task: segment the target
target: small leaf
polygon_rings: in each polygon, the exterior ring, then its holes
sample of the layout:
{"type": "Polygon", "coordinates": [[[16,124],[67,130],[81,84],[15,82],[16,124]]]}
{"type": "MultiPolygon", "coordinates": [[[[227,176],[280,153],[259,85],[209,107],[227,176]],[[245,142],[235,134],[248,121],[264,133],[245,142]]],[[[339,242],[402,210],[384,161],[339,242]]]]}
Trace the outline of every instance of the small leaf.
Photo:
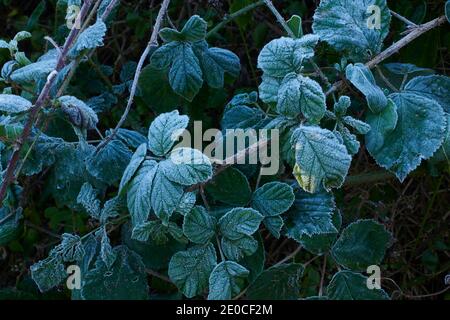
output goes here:
{"type": "Polygon", "coordinates": [[[340,271],[334,275],[330,283],[327,288],[327,293],[328,297],[332,300],[386,300],[390,298],[383,289],[374,289],[372,290],[367,287],[367,278],[359,273],[355,273],[350,271],[340,271]]]}
{"type": "Polygon", "coordinates": [[[312,123],[317,123],[321,120],[325,113],[326,107],[326,98],[319,84],[313,80],[294,73],[290,73],[282,81],[278,94],[277,112],[287,117],[296,118],[301,113],[312,123]]]}
{"type": "Polygon", "coordinates": [[[133,226],[139,225],[147,220],[151,209],[151,198],[153,186],[153,182],[158,166],[156,162],[152,160],[145,160],[142,164],[140,168],[136,173],[135,177],[131,181],[127,193],[127,202],[132,221],[133,226]]]}
{"type": "Polygon", "coordinates": [[[106,229],[107,228],[103,227],[95,234],[101,238],[100,243],[100,256],[105,265],[108,270],[111,269],[111,268],[115,261],[117,257],[116,253],[111,246],[109,238],[107,234],[106,229]]]}
{"type": "Polygon", "coordinates": [[[96,23],[89,27],[80,34],[77,40],[69,52],[69,56],[73,58],[76,57],[85,50],[89,49],[93,49],[104,45],[103,40],[106,34],[107,28],[104,22],[100,18],[96,23]]]}
{"type": "Polygon", "coordinates": [[[57,257],[48,256],[49,257],[34,264],[30,268],[32,278],[36,283],[38,287],[41,292],[45,292],[53,288],[58,285],[67,277],[67,273],[61,260],[57,257]]]}
{"type": "Polygon", "coordinates": [[[356,222],[351,224],[342,231],[341,235],[332,248],[332,252],[333,256],[340,265],[355,271],[365,271],[368,266],[373,265],[379,265],[382,261],[391,236],[385,229],[384,226],[372,220],[359,220],[356,222]]]}
{"type": "Polygon", "coordinates": [[[188,21],[186,23],[181,31],[181,33],[184,37],[186,41],[194,42],[199,41],[204,39],[206,35],[207,25],[206,21],[201,18],[200,16],[196,15],[190,17],[188,21]]]}
{"type": "Polygon", "coordinates": [[[383,91],[377,85],[370,69],[361,63],[358,63],[354,65],[351,64],[347,66],[346,71],[346,76],[349,81],[360,91],[365,95],[368,105],[371,111],[376,114],[382,112],[386,108],[388,101],[383,91]]]}
{"type": "Polygon", "coordinates": [[[257,210],[262,214],[267,217],[273,216],[277,216],[285,212],[290,208],[293,203],[295,198],[294,193],[291,186],[287,184],[279,182],[272,182],[264,185],[256,190],[253,196],[252,203],[252,207],[257,210]]]}
{"type": "Polygon", "coordinates": [[[26,99],[19,96],[7,94],[0,94],[0,110],[1,112],[10,113],[18,113],[22,112],[27,111],[32,107],[32,103],[26,99]]]}
{"type": "Polygon", "coordinates": [[[96,113],[88,106],[82,101],[72,96],[63,96],[57,99],[61,104],[61,109],[69,118],[72,123],[76,126],[85,129],[94,129],[99,121],[96,113]]]}
{"type": "Polygon", "coordinates": [[[196,202],[196,193],[194,192],[186,192],[181,199],[175,211],[180,214],[184,216],[192,210],[196,202]]]}
{"type": "Polygon", "coordinates": [[[204,77],[209,86],[213,88],[222,88],[224,85],[224,74],[225,72],[229,74],[234,78],[238,77],[240,69],[240,62],[239,57],[232,52],[231,51],[219,48],[208,48],[206,41],[195,44],[194,51],[200,63],[204,77]]]}
{"type": "Polygon", "coordinates": [[[205,246],[197,246],[189,248],[187,251],[181,251],[175,254],[170,261],[168,272],[170,278],[173,282],[184,295],[189,298],[202,294],[208,286],[209,277],[217,262],[216,252],[213,245],[211,243],[205,246]]]}
{"type": "Polygon", "coordinates": [[[261,51],[258,57],[258,68],[262,69],[266,75],[273,77],[283,78],[289,73],[299,71],[305,59],[313,58],[314,54],[314,48],[318,41],[318,37],[314,35],[307,35],[299,39],[295,39],[283,37],[273,40],[266,45],[261,51]]]}
{"type": "Polygon", "coordinates": [[[259,96],[262,101],[266,103],[277,103],[278,99],[279,90],[281,86],[283,79],[282,77],[274,77],[264,74],[262,76],[262,82],[258,88],[259,92],[259,96]]]}
{"type": "Polygon", "coordinates": [[[119,190],[119,194],[121,194],[133,177],[144,160],[147,152],[147,143],[144,143],[137,148],[124,172],[120,183],[119,190]]]}
{"type": "Polygon", "coordinates": [[[96,219],[100,219],[100,200],[97,199],[97,193],[93,187],[87,181],[82,187],[79,194],[77,198],[77,203],[81,204],[88,214],[92,217],[96,219]]]}
{"type": "Polygon", "coordinates": [[[379,114],[374,114],[370,112],[367,114],[366,121],[371,127],[371,129],[366,136],[366,146],[369,152],[376,152],[382,148],[385,143],[385,137],[396,128],[398,119],[397,107],[393,101],[389,98],[387,107],[379,114]]]}
{"type": "Polygon", "coordinates": [[[232,240],[225,237],[221,238],[221,247],[225,257],[229,259],[234,261],[238,261],[242,259],[246,256],[252,255],[257,251],[258,247],[258,242],[251,236],[242,235],[239,239],[232,240]]]}
{"type": "Polygon", "coordinates": [[[296,300],[300,298],[300,282],[304,269],[301,264],[293,264],[284,264],[272,267],[262,272],[259,276],[248,289],[247,294],[247,298],[251,300],[296,300]]]}
{"type": "Polygon", "coordinates": [[[167,154],[171,149],[173,145],[178,138],[182,133],[182,132],[187,126],[190,119],[186,116],[180,116],[177,110],[168,113],[164,113],[160,115],[154,120],[150,126],[148,136],[149,148],[155,155],[159,156],[163,156],[167,154]]]}
{"type": "Polygon", "coordinates": [[[20,84],[26,84],[30,82],[36,82],[47,76],[51,72],[56,68],[56,59],[47,59],[45,60],[41,60],[37,62],[27,65],[12,72],[10,76],[11,80],[20,84]]]}
{"type": "Polygon", "coordinates": [[[86,167],[90,174],[106,184],[111,185],[120,180],[123,175],[124,171],[129,163],[132,156],[131,151],[119,140],[112,140],[96,154],[91,155],[86,161],[86,167]]]}
{"type": "Polygon", "coordinates": [[[152,191],[151,194],[151,206],[156,214],[164,223],[167,222],[170,217],[177,207],[184,193],[182,185],[177,184],[170,181],[163,173],[159,166],[154,178],[152,191]]]}
{"type": "Polygon", "coordinates": [[[291,140],[296,149],[296,165],[294,169],[294,174],[301,187],[307,192],[314,193],[323,187],[328,190],[342,186],[350,166],[351,158],[343,144],[331,131],[315,126],[302,126],[295,130],[291,140]]]}
{"type": "Polygon", "coordinates": [[[26,31],[22,31],[18,32],[14,37],[13,40],[19,42],[21,41],[32,37],[31,33],[30,33],[26,31]]]}
{"type": "Polygon", "coordinates": [[[347,116],[343,117],[343,122],[349,126],[353,128],[360,134],[364,135],[368,133],[370,131],[371,127],[366,123],[362,121],[356,119],[350,116],[347,116]]]}
{"type": "Polygon", "coordinates": [[[226,214],[219,220],[218,225],[223,236],[227,238],[232,240],[236,240],[240,239],[244,235],[250,236],[258,230],[259,226],[263,219],[263,217],[256,210],[248,208],[234,208],[226,214]]]}
{"type": "Polygon", "coordinates": [[[209,278],[209,289],[208,300],[230,300],[233,296],[238,294],[241,290],[240,286],[237,282],[242,279],[244,279],[249,275],[249,271],[247,269],[235,262],[229,261],[223,261],[216,266],[212,272],[209,278]]]}
{"type": "Polygon", "coordinates": [[[253,108],[243,105],[237,105],[225,111],[224,115],[221,122],[221,127],[223,130],[230,129],[244,129],[253,128],[257,126],[264,119],[265,115],[263,111],[257,108],[253,108]]]}
{"type": "Polygon", "coordinates": [[[335,209],[335,203],[332,194],[324,192],[313,194],[307,193],[301,190],[297,190],[295,193],[296,199],[293,206],[289,211],[286,221],[286,235],[300,243],[303,235],[312,236],[318,234],[336,233],[337,231],[333,224],[331,217],[333,212],[335,209]]]}
{"type": "Polygon", "coordinates": [[[240,206],[246,206],[251,199],[251,192],[248,180],[245,175],[238,170],[234,168],[230,167],[219,174],[206,186],[206,191],[215,199],[224,203],[231,205],[240,206]]]}
{"type": "Polygon", "coordinates": [[[212,165],[209,159],[199,151],[197,149],[183,148],[177,148],[170,153],[169,159],[162,162],[160,164],[161,169],[166,177],[173,182],[187,186],[208,181],[212,176],[212,165]]]}
{"type": "Polygon", "coordinates": [[[281,231],[284,225],[284,221],[282,217],[278,216],[273,216],[269,217],[265,217],[263,222],[268,231],[276,238],[279,239],[281,235],[281,231]]]}
{"type": "Polygon", "coordinates": [[[187,238],[191,241],[198,244],[202,244],[206,243],[214,236],[215,232],[215,228],[216,220],[202,207],[198,206],[193,208],[189,213],[185,215],[183,225],[183,231],[187,238]]]}
{"type": "Polygon", "coordinates": [[[293,33],[296,38],[300,38],[303,36],[302,23],[302,19],[301,17],[297,15],[293,15],[287,22],[287,24],[293,33]]]}

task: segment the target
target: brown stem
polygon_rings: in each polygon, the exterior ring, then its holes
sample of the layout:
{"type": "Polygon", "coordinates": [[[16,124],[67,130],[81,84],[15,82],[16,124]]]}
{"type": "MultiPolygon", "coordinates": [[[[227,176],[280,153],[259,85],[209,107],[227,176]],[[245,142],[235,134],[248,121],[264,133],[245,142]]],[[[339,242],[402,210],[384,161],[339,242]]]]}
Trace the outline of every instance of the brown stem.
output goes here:
{"type": "Polygon", "coordinates": [[[144,63],[152,48],[158,46],[158,42],[157,37],[162,24],[162,20],[166,13],[170,2],[170,0],[164,0],[159,11],[150,39],[144,51],[141,56],[137,66],[128,101],[126,108],[115,128],[111,132],[111,134],[101,143],[97,147],[96,153],[98,152],[110,142],[115,136],[126,120],[132,105],[133,101],[137,88],[139,79],[144,63]]]}
{"type": "MultiPolygon", "coordinates": [[[[404,47],[425,33],[441,25],[447,21],[444,15],[429,22],[410,29],[410,32],[404,37],[373,58],[373,59],[366,63],[366,66],[371,69],[379,64],[383,61],[390,57],[404,47]]],[[[343,81],[337,81],[326,93],[327,96],[336,91],[342,89],[345,85],[343,81]]]]}
{"type": "MultiPolygon", "coordinates": [[[[78,36],[80,30],[76,28],[72,28],[66,40],[63,48],[57,62],[55,70],[48,75],[47,81],[33,107],[31,108],[30,113],[22,134],[16,143],[13,154],[8,164],[3,182],[0,188],[0,201],[2,207],[8,186],[15,180],[15,170],[20,157],[20,155],[23,145],[31,133],[33,125],[41,109],[49,97],[50,90],[59,71],[65,66],[67,54],[78,36]]],[[[79,14],[80,21],[84,20],[92,4],[92,0],[88,0],[84,2],[79,14]]]]}

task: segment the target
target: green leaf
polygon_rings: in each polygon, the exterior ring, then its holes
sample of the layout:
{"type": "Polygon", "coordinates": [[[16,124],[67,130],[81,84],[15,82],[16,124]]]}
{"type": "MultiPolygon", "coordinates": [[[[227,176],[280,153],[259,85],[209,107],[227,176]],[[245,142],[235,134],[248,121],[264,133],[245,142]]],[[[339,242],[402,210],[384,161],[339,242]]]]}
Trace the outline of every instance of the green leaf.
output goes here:
{"type": "Polygon", "coordinates": [[[433,162],[437,162],[444,161],[450,162],[450,114],[446,114],[446,118],[447,126],[444,140],[441,147],[434,155],[432,159],[433,162]]]}
{"type": "MultiPolygon", "coordinates": [[[[378,117],[367,118],[367,122],[371,125],[372,129],[367,136],[368,141],[367,148],[370,154],[374,157],[378,164],[394,173],[399,180],[403,182],[408,174],[419,166],[422,160],[430,158],[439,148],[442,144],[444,138],[446,125],[445,120],[444,113],[441,106],[433,100],[411,93],[397,93],[390,96],[396,106],[396,110],[398,115],[398,122],[394,130],[385,131],[386,125],[385,119],[381,120],[381,125],[372,122],[377,121],[378,117]],[[374,135],[379,139],[372,141],[374,135]],[[380,128],[380,131],[371,133],[380,128]]],[[[392,124],[393,117],[389,115],[390,124],[392,124]]]]}
{"type": "Polygon", "coordinates": [[[299,39],[295,39],[283,37],[273,40],[263,47],[258,57],[258,68],[262,69],[265,75],[281,78],[285,77],[288,73],[301,71],[300,70],[304,60],[312,58],[314,55],[314,48],[318,41],[318,37],[314,35],[306,35],[299,39]]]}
{"type": "Polygon", "coordinates": [[[301,264],[293,264],[284,264],[272,267],[262,272],[259,276],[248,289],[247,294],[247,298],[251,300],[296,300],[300,298],[300,282],[304,269],[301,264]]]}
{"type": "Polygon", "coordinates": [[[145,160],[142,164],[140,168],[136,173],[135,177],[131,181],[127,193],[127,202],[132,221],[133,226],[139,225],[147,220],[151,209],[151,198],[153,186],[153,181],[159,164],[152,160],[145,160]]]}
{"type": "MultiPolygon", "coordinates": [[[[148,240],[144,242],[131,239],[131,224],[127,223],[122,229],[122,242],[141,256],[146,268],[154,270],[166,270],[171,257],[177,252],[185,249],[185,244],[177,241],[170,237],[168,238],[166,242],[161,243],[155,240],[151,235],[155,234],[151,228],[145,229],[152,233],[148,233],[148,240]]],[[[161,226],[161,224],[154,221],[144,223],[147,225],[156,223],[161,226]]],[[[138,225],[135,230],[139,227],[138,225]]],[[[134,235],[137,236],[136,232],[134,235]]]]}
{"type": "Polygon", "coordinates": [[[218,225],[221,233],[223,236],[231,240],[237,240],[241,238],[245,235],[250,236],[258,230],[259,226],[263,219],[263,216],[260,215],[258,211],[250,208],[234,208],[219,219],[218,225]]]}
{"type": "Polygon", "coordinates": [[[315,193],[323,187],[328,190],[342,186],[349,169],[351,162],[351,158],[342,142],[330,131],[316,126],[304,126],[302,125],[294,131],[291,141],[295,145],[296,151],[296,165],[294,168],[294,175],[302,188],[306,191],[311,193],[315,193]]]}
{"type": "Polygon", "coordinates": [[[187,238],[191,241],[197,244],[203,244],[208,242],[215,234],[215,226],[216,222],[214,218],[207,212],[205,208],[199,206],[195,206],[190,212],[185,215],[183,223],[183,231],[187,238]]]}
{"type": "Polygon", "coordinates": [[[144,162],[147,151],[147,143],[143,143],[145,144],[142,144],[137,148],[124,172],[119,186],[119,194],[121,194],[128,184],[132,179],[140,166],[144,162]]]}
{"type": "Polygon", "coordinates": [[[361,1],[345,0],[322,0],[313,17],[314,22],[312,27],[315,34],[319,35],[321,40],[327,42],[338,51],[342,51],[345,56],[357,61],[363,61],[367,60],[372,56],[378,54],[381,50],[384,40],[388,34],[391,17],[389,9],[386,4],[386,0],[365,0],[361,1]],[[375,25],[374,27],[369,27],[369,22],[372,22],[371,16],[376,17],[376,10],[374,15],[369,8],[373,5],[380,9],[381,17],[379,28],[375,25]]]}
{"type": "Polygon", "coordinates": [[[450,78],[446,76],[436,75],[431,75],[429,76],[422,76],[416,77],[407,83],[404,90],[408,92],[414,93],[420,96],[424,96],[430,99],[434,100],[441,105],[445,112],[450,113],[450,78]]]}
{"type": "Polygon", "coordinates": [[[95,234],[100,237],[100,256],[107,269],[110,270],[117,258],[117,254],[113,249],[110,244],[110,241],[104,225],[101,229],[95,234]]]}
{"type": "Polygon", "coordinates": [[[371,126],[371,129],[366,136],[366,147],[368,151],[376,152],[382,148],[385,143],[385,137],[392,132],[396,128],[398,120],[397,107],[393,101],[389,98],[387,107],[379,114],[374,114],[369,111],[366,118],[366,122],[371,126]]]}
{"type": "Polygon", "coordinates": [[[49,257],[34,264],[30,268],[32,278],[36,283],[38,287],[41,292],[45,292],[53,288],[61,283],[67,276],[67,274],[63,264],[60,258],[53,256],[49,256],[49,257]]]}
{"type": "Polygon", "coordinates": [[[167,154],[171,149],[175,142],[182,133],[182,132],[187,126],[190,119],[186,116],[180,116],[178,110],[173,111],[168,113],[164,113],[160,115],[151,123],[148,134],[149,148],[151,152],[158,156],[163,156],[167,154]]]}
{"type": "Polygon", "coordinates": [[[249,183],[245,175],[238,170],[234,168],[230,167],[225,170],[216,176],[206,187],[206,191],[215,199],[224,203],[231,205],[240,206],[244,206],[248,204],[251,199],[251,195],[252,193],[250,188],[249,183]]]}
{"type": "Polygon", "coordinates": [[[311,236],[321,234],[336,233],[337,231],[332,221],[332,214],[335,209],[335,204],[334,199],[331,193],[322,192],[314,194],[310,194],[301,190],[297,190],[295,193],[296,198],[292,207],[288,212],[288,215],[285,223],[286,227],[286,235],[291,238],[301,243],[303,235],[311,236]]]}
{"type": "Polygon", "coordinates": [[[95,129],[99,120],[97,114],[88,106],[82,101],[72,96],[63,96],[57,99],[61,105],[61,109],[69,118],[71,122],[76,126],[85,129],[95,129]]]}
{"type": "Polygon", "coordinates": [[[213,270],[209,278],[209,289],[208,300],[230,300],[233,296],[238,294],[241,290],[239,283],[249,275],[249,271],[247,269],[235,262],[229,261],[223,261],[216,266],[213,270]]]}
{"type": "Polygon", "coordinates": [[[10,76],[11,80],[20,84],[27,84],[30,82],[36,82],[47,76],[51,72],[56,68],[56,59],[42,60],[25,66],[12,72],[10,76]]]}
{"type": "Polygon", "coordinates": [[[369,265],[379,265],[382,261],[389,243],[391,236],[385,229],[384,226],[373,220],[359,220],[356,222],[351,224],[343,230],[339,238],[334,245],[332,249],[333,256],[339,264],[349,269],[356,271],[365,271],[369,265]]]}
{"type": "Polygon", "coordinates": [[[151,65],[156,68],[161,70],[170,66],[169,75],[169,82],[172,88],[175,92],[189,101],[192,101],[202,86],[203,82],[202,76],[203,76],[199,61],[192,48],[191,43],[174,41],[162,46],[154,52],[151,58],[151,65]]]}
{"type": "Polygon", "coordinates": [[[142,260],[136,253],[130,250],[125,246],[119,246],[112,249],[117,258],[111,268],[107,267],[103,260],[98,259],[96,263],[95,268],[91,270],[86,274],[82,284],[81,294],[83,299],[88,300],[144,300],[148,299],[148,291],[147,278],[142,260]]]}
{"type": "Polygon", "coordinates": [[[19,42],[21,41],[32,37],[31,33],[30,33],[27,31],[20,31],[14,36],[13,40],[19,42]]]}
{"type": "Polygon", "coordinates": [[[237,262],[243,266],[250,271],[248,279],[251,284],[261,273],[264,269],[265,261],[265,254],[264,243],[260,233],[256,233],[255,236],[257,240],[258,244],[257,250],[252,254],[245,256],[237,262]]]}
{"type": "Polygon", "coordinates": [[[148,105],[154,110],[158,112],[165,112],[173,110],[177,106],[183,103],[184,99],[178,95],[173,94],[173,91],[170,85],[168,77],[168,70],[164,69],[159,70],[151,65],[147,65],[142,71],[139,80],[139,92],[141,92],[142,98],[147,105],[148,105]]]}
{"type": "Polygon", "coordinates": [[[239,239],[229,239],[224,236],[221,240],[221,247],[225,257],[229,259],[234,261],[238,261],[247,256],[253,255],[257,251],[258,247],[258,242],[251,236],[242,235],[239,239]]]}
{"type": "Polygon", "coordinates": [[[265,217],[263,222],[268,231],[276,238],[279,239],[281,235],[281,231],[284,225],[284,219],[279,216],[273,216],[271,217],[265,217]]]}
{"type": "Polygon", "coordinates": [[[93,49],[104,45],[103,41],[106,34],[107,28],[104,22],[100,19],[98,19],[95,24],[89,27],[80,34],[75,43],[69,52],[69,56],[73,58],[81,54],[84,50],[93,49]]]}
{"type": "Polygon", "coordinates": [[[158,217],[164,222],[168,221],[168,220],[177,207],[184,193],[183,186],[172,182],[166,177],[159,167],[154,178],[152,191],[151,196],[151,206],[158,217]]]}
{"type": "Polygon", "coordinates": [[[272,182],[264,185],[256,190],[253,196],[252,203],[252,207],[257,210],[266,217],[277,216],[285,212],[290,208],[293,203],[295,198],[294,193],[291,186],[287,184],[279,182],[272,182]]]}
{"type": "Polygon", "coordinates": [[[350,116],[346,116],[344,117],[343,118],[343,122],[354,129],[360,134],[364,135],[368,133],[369,132],[371,128],[368,124],[364,122],[354,118],[350,116]]]}
{"type": "Polygon", "coordinates": [[[287,24],[293,33],[296,38],[300,38],[303,36],[302,23],[302,19],[301,17],[297,15],[293,15],[287,22],[287,24]]]}
{"type": "Polygon", "coordinates": [[[327,288],[327,293],[328,297],[332,300],[386,300],[390,298],[383,289],[368,289],[367,284],[367,278],[361,274],[349,271],[340,271],[334,275],[330,283],[327,288]]]}
{"type": "Polygon", "coordinates": [[[182,197],[175,211],[180,214],[184,216],[192,210],[196,202],[196,193],[194,192],[186,192],[182,197]]]}
{"type": "Polygon", "coordinates": [[[342,217],[339,210],[334,210],[332,217],[332,222],[337,232],[324,233],[311,235],[303,234],[300,239],[300,243],[305,249],[313,254],[317,255],[321,255],[329,251],[331,247],[335,241],[338,235],[338,232],[341,227],[342,223],[342,217]]]}
{"type": "Polygon", "coordinates": [[[219,48],[208,48],[206,41],[201,41],[203,42],[196,43],[193,48],[196,55],[199,60],[203,76],[210,87],[215,88],[222,88],[224,85],[224,74],[225,72],[229,74],[234,78],[239,77],[240,67],[240,62],[239,57],[232,52],[231,51],[219,48]]]}
{"type": "Polygon", "coordinates": [[[289,73],[282,81],[278,94],[277,112],[287,117],[296,118],[301,113],[312,123],[318,123],[324,116],[326,108],[326,98],[319,84],[315,81],[311,79],[294,73],[289,73]]]}
{"type": "Polygon", "coordinates": [[[280,89],[283,78],[277,77],[273,77],[263,73],[262,78],[262,82],[258,88],[259,92],[259,96],[262,101],[266,103],[277,103],[278,99],[279,89],[280,89]]]}
{"type": "Polygon", "coordinates": [[[186,297],[191,298],[204,292],[208,286],[209,277],[217,262],[216,252],[213,245],[210,242],[208,245],[191,247],[186,251],[182,251],[175,254],[170,261],[169,266],[168,273],[171,280],[186,297]]]}
{"type": "Polygon", "coordinates": [[[253,128],[257,126],[264,119],[265,115],[263,111],[257,108],[253,108],[243,105],[232,106],[229,110],[226,110],[222,119],[221,123],[221,127],[223,130],[230,129],[244,129],[253,128]]]}
{"type": "Polygon", "coordinates": [[[113,184],[120,180],[132,156],[131,152],[125,144],[119,140],[112,140],[103,148],[97,153],[89,157],[86,161],[86,167],[90,174],[99,180],[109,185],[113,184]]]}
{"type": "Polygon", "coordinates": [[[26,99],[19,96],[7,94],[0,94],[0,112],[11,113],[18,113],[22,112],[27,111],[32,107],[32,103],[26,99]]]}
{"type": "Polygon", "coordinates": [[[383,111],[386,107],[388,102],[387,98],[381,88],[376,85],[375,79],[370,69],[361,63],[354,64],[356,65],[349,64],[346,69],[346,78],[360,91],[365,95],[368,105],[369,109],[374,113],[379,113],[383,111]]]}
{"type": "Polygon", "coordinates": [[[170,153],[169,159],[160,163],[160,167],[166,177],[173,182],[187,186],[208,181],[212,176],[212,165],[209,158],[196,149],[186,148],[177,148],[170,153]]]}
{"type": "Polygon", "coordinates": [[[97,194],[96,190],[92,187],[92,185],[87,182],[85,183],[84,183],[77,198],[77,203],[78,203],[83,206],[83,207],[90,216],[96,219],[99,219],[100,215],[100,201],[101,200],[97,199],[97,194]]]}
{"type": "Polygon", "coordinates": [[[196,15],[192,15],[186,23],[181,31],[181,33],[186,41],[194,42],[202,40],[206,37],[207,24],[205,20],[203,20],[200,16],[196,15]]]}
{"type": "Polygon", "coordinates": [[[0,246],[6,245],[13,240],[15,240],[20,234],[21,229],[20,228],[20,221],[22,218],[22,209],[17,209],[15,213],[11,211],[4,206],[3,208],[0,208],[0,246]]]}

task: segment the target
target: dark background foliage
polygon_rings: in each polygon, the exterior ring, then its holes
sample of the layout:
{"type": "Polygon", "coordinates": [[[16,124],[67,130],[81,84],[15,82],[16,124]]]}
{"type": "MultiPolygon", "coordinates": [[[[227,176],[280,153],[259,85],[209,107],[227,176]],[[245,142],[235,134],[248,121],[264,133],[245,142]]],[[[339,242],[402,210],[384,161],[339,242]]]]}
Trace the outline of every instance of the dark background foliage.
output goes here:
{"type": "MultiPolygon", "coordinates": [[[[384,277],[393,279],[408,297],[428,295],[432,298],[450,298],[450,293],[435,295],[444,285],[444,278],[450,268],[449,240],[450,202],[448,166],[438,170],[429,164],[425,163],[402,184],[387,174],[384,180],[365,183],[350,179],[344,188],[336,192],[337,204],[343,211],[344,222],[360,218],[375,218],[385,223],[395,237],[383,265],[384,277]]],[[[45,256],[58,240],[57,235],[64,231],[84,233],[89,227],[89,219],[66,208],[56,208],[54,203],[42,196],[42,187],[46,177],[44,172],[39,177],[27,178],[23,183],[27,207],[24,213],[27,221],[19,238],[5,247],[0,247],[0,299],[13,289],[1,288],[17,288],[23,298],[67,298],[67,293],[57,291],[40,296],[28,275],[28,266],[45,256]]],[[[184,112],[194,120],[202,120],[204,127],[218,127],[225,104],[237,92],[256,90],[261,73],[256,68],[256,58],[263,45],[283,33],[269,11],[261,6],[226,26],[209,39],[210,43],[235,52],[241,59],[242,69],[239,79],[218,90],[204,87],[192,103],[183,103],[184,112]]],[[[105,41],[105,46],[96,52],[91,62],[78,67],[76,78],[69,90],[82,98],[87,98],[101,93],[104,88],[121,82],[120,75],[125,64],[137,61],[148,40],[160,1],[146,0],[123,1],[105,41]]],[[[30,0],[24,1],[0,0],[0,38],[9,39],[19,30],[29,30],[34,37],[21,43],[21,49],[33,60],[45,51],[49,44],[42,38],[50,34],[60,44],[66,32],[58,27],[63,23],[65,11],[57,6],[57,0],[30,0]]],[[[394,56],[391,61],[415,64],[420,67],[430,68],[441,74],[450,75],[450,28],[448,24],[424,35],[394,56]]],[[[203,17],[211,29],[227,15],[254,1],[251,0],[219,0],[191,1],[177,0],[170,3],[169,15],[175,27],[182,26],[188,17],[196,13],[203,17]]],[[[390,8],[417,23],[427,22],[443,13],[444,1],[397,0],[388,2],[390,8]]],[[[138,130],[148,125],[155,116],[165,109],[144,94],[136,98],[134,109],[127,122],[126,126],[138,130]]],[[[289,1],[274,1],[285,17],[297,14],[303,18],[304,33],[311,32],[312,17],[318,0],[289,1]]],[[[278,261],[295,247],[294,241],[266,237],[267,265],[278,261]]],[[[310,291],[307,295],[313,295],[317,292],[323,260],[319,258],[310,263],[305,271],[303,287],[310,291]]],[[[351,176],[380,171],[363,147],[353,162],[351,176]]],[[[117,104],[101,117],[100,129],[107,129],[116,124],[127,101],[126,91],[117,104]]],[[[339,57],[323,46],[319,49],[320,65],[331,65],[338,62],[339,57]]],[[[404,25],[394,18],[386,44],[400,38],[404,25]]],[[[307,253],[300,253],[299,260],[304,262],[315,257],[307,253]]],[[[393,292],[398,288],[387,279],[383,284],[393,292]]],[[[1,51],[0,65],[7,61],[7,52],[1,51]]],[[[153,283],[153,288],[157,288],[159,283],[153,283]]]]}

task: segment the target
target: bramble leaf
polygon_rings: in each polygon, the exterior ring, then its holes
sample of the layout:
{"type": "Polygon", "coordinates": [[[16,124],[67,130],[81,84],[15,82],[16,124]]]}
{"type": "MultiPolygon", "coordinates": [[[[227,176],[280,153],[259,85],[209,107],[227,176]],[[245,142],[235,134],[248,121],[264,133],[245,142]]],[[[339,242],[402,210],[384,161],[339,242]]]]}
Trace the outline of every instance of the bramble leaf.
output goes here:
{"type": "Polygon", "coordinates": [[[32,103],[26,99],[20,96],[7,94],[0,94],[0,112],[11,113],[18,113],[23,112],[28,110],[32,107],[32,103]]]}
{"type": "Polygon", "coordinates": [[[237,263],[232,261],[223,261],[216,266],[213,270],[209,278],[209,289],[208,300],[228,300],[232,298],[232,296],[238,294],[241,290],[239,284],[239,280],[246,278],[249,274],[249,271],[245,268],[237,263]]]}
{"type": "Polygon", "coordinates": [[[383,289],[374,289],[372,290],[367,287],[367,278],[361,274],[349,271],[340,271],[334,275],[330,283],[327,288],[327,294],[330,300],[385,300],[390,298],[383,289]]]}
{"type": "Polygon", "coordinates": [[[215,232],[215,226],[216,222],[214,217],[213,217],[207,212],[205,208],[199,206],[195,206],[190,212],[185,215],[183,223],[183,231],[187,238],[191,241],[198,244],[202,244],[206,243],[214,236],[215,232]]]}
{"type": "Polygon", "coordinates": [[[190,298],[203,293],[208,286],[208,281],[211,273],[217,263],[216,251],[211,243],[205,246],[197,246],[189,248],[187,251],[180,251],[175,254],[170,261],[168,272],[170,278],[173,282],[186,297],[190,298]]]}

